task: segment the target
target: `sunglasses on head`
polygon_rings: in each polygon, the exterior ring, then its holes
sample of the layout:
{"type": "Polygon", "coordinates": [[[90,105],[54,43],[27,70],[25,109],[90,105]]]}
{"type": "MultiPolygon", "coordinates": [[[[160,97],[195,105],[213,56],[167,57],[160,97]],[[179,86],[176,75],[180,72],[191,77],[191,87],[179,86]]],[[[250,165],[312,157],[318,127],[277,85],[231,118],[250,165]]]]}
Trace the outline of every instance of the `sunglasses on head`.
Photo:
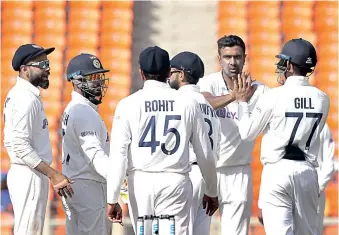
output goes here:
{"type": "Polygon", "coordinates": [[[46,69],[50,67],[50,65],[49,60],[42,60],[44,61],[37,62],[33,62],[29,64],[25,65],[28,66],[36,67],[42,69],[46,69]]]}

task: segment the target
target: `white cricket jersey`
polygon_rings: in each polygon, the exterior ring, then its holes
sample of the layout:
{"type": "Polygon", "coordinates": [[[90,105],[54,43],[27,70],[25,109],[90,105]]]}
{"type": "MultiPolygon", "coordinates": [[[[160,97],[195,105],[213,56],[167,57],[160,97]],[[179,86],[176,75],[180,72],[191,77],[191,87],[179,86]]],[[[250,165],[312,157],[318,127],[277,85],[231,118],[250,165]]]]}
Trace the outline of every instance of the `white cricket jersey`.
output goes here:
{"type": "Polygon", "coordinates": [[[116,202],[119,196],[120,187],[122,183],[127,169],[127,173],[134,171],[153,172],[159,172],[188,173],[191,169],[189,162],[189,143],[191,142],[197,157],[197,161],[207,185],[206,194],[213,196],[217,196],[217,182],[215,164],[214,158],[204,119],[199,107],[198,103],[181,92],[170,88],[169,84],[152,80],[145,81],[143,89],[123,99],[119,102],[115,112],[111,136],[110,164],[107,173],[108,203],[116,202]]]}
{"type": "Polygon", "coordinates": [[[320,147],[317,159],[319,166],[317,169],[319,186],[320,190],[323,191],[332,177],[334,173],[334,157],[335,145],[332,136],[331,132],[327,124],[325,123],[324,127],[321,133],[320,134],[320,147]]]}
{"type": "Polygon", "coordinates": [[[48,164],[51,164],[52,160],[52,150],[50,142],[48,127],[48,123],[41,98],[39,89],[31,84],[31,83],[17,76],[17,81],[14,87],[9,92],[6,98],[4,106],[4,117],[5,121],[4,130],[4,144],[10,158],[11,163],[26,165],[21,159],[34,151],[42,160],[48,164]]]}
{"type": "Polygon", "coordinates": [[[62,172],[71,179],[87,179],[105,183],[106,172],[107,168],[109,149],[109,136],[104,122],[98,113],[97,106],[92,103],[87,99],[77,92],[73,91],[72,94],[72,99],[65,109],[62,120],[63,141],[62,142],[62,172]]]}
{"type": "Polygon", "coordinates": [[[261,147],[261,161],[263,164],[270,163],[274,163],[282,159],[285,154],[285,147],[290,144],[298,146],[305,154],[306,158],[314,167],[318,167],[317,158],[320,146],[320,133],[323,128],[328,114],[329,106],[329,99],[327,95],[316,87],[310,86],[307,77],[299,76],[288,77],[284,85],[279,87],[273,88],[260,97],[255,109],[251,112],[246,102],[241,102],[239,107],[240,117],[240,122],[239,129],[241,137],[245,140],[252,141],[263,131],[263,135],[261,147]]]}
{"type": "MultiPolygon", "coordinates": [[[[243,165],[250,164],[252,160],[252,153],[255,141],[243,141],[240,136],[238,127],[239,125],[239,116],[238,111],[239,102],[235,101],[222,108],[215,110],[220,120],[221,126],[221,138],[219,159],[217,163],[217,167],[230,166],[243,165]]],[[[222,76],[222,72],[217,72],[201,78],[198,84],[201,92],[208,92],[215,96],[226,95],[230,93],[230,89],[227,86],[222,76]]],[[[249,110],[253,110],[260,96],[269,89],[269,88],[257,82],[256,83],[258,86],[249,103],[249,110]]]]}
{"type": "MultiPolygon", "coordinates": [[[[205,98],[200,92],[199,86],[195,85],[185,85],[181,87],[180,86],[179,91],[184,93],[184,95],[193,99],[197,101],[204,118],[205,123],[208,129],[208,134],[213,152],[214,154],[215,162],[217,162],[219,157],[220,146],[221,130],[220,122],[218,117],[215,111],[205,98]]],[[[189,154],[190,158],[190,163],[197,162],[196,156],[193,149],[192,145],[190,143],[190,150],[189,154]]]]}

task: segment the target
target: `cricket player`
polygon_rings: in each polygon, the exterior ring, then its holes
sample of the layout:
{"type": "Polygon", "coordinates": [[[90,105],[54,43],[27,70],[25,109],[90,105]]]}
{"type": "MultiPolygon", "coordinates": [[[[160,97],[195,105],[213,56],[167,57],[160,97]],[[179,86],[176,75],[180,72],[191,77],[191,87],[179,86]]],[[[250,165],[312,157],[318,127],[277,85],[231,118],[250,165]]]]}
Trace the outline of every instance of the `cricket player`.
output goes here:
{"type": "Polygon", "coordinates": [[[47,55],[53,52],[55,48],[50,48],[46,49],[34,44],[26,44],[19,47],[15,53],[12,62],[13,69],[19,73],[16,84],[9,92],[6,98],[4,106],[4,145],[8,153],[11,163],[7,178],[8,189],[13,207],[14,215],[14,235],[37,235],[42,234],[43,230],[49,189],[48,180],[49,178],[55,190],[61,195],[71,197],[73,193],[70,180],[66,177],[49,166],[52,161],[52,151],[48,129],[48,124],[40,94],[39,88],[47,89],[49,86],[49,82],[48,78],[50,73],[49,61],[47,55]]]}
{"type": "Polygon", "coordinates": [[[317,235],[323,235],[323,225],[325,205],[325,189],[328,183],[331,179],[334,173],[334,157],[335,145],[332,136],[331,132],[327,124],[325,124],[323,129],[320,135],[320,149],[318,154],[317,159],[319,166],[320,167],[316,168],[318,175],[319,190],[320,190],[319,204],[318,219],[317,235]]]}
{"type": "MultiPolygon", "coordinates": [[[[202,113],[204,117],[205,124],[209,130],[208,134],[210,141],[212,150],[216,161],[218,161],[221,130],[220,127],[220,122],[212,106],[207,101],[201,93],[199,87],[196,85],[200,78],[204,77],[204,64],[199,56],[191,52],[181,52],[171,59],[171,76],[169,79],[169,85],[173,88],[182,92],[185,96],[190,97],[198,102],[202,113]]],[[[190,173],[189,173],[193,188],[193,198],[190,210],[189,235],[208,235],[210,231],[211,216],[209,216],[203,208],[202,200],[206,186],[199,168],[193,148],[190,146],[189,156],[192,169],[190,173]]]]}
{"type": "Polygon", "coordinates": [[[73,198],[63,199],[63,203],[66,215],[66,229],[67,235],[111,235],[111,223],[106,216],[106,179],[109,149],[109,136],[104,122],[98,112],[98,105],[100,105],[107,89],[108,79],[105,75],[110,70],[104,69],[99,59],[94,55],[82,53],[71,60],[68,65],[67,70],[67,79],[73,84],[72,99],[65,109],[62,120],[62,130],[63,134],[62,149],[62,169],[64,174],[74,181],[73,187],[75,194],[73,198]]]}
{"type": "MultiPolygon", "coordinates": [[[[107,174],[108,202],[109,206],[108,215],[109,217],[118,215],[115,210],[118,200],[122,183],[127,169],[129,197],[129,210],[134,230],[136,230],[137,216],[153,215],[157,216],[164,215],[175,216],[175,235],[188,235],[189,214],[192,198],[192,186],[189,176],[191,168],[189,161],[189,143],[192,143],[196,157],[206,184],[205,194],[203,198],[203,205],[209,215],[213,214],[218,207],[217,190],[217,180],[215,166],[214,155],[212,151],[207,129],[199,106],[196,101],[182,93],[171,88],[167,83],[170,73],[170,62],[168,52],[156,46],[146,48],[139,56],[140,71],[141,78],[145,81],[143,89],[123,99],[118,103],[115,113],[111,135],[110,160],[107,174]]],[[[149,223],[145,223],[145,234],[151,234],[151,227],[149,223]]]]}
{"type": "MultiPolygon", "coordinates": [[[[232,79],[237,79],[244,76],[250,78],[242,72],[246,56],[246,51],[245,44],[241,38],[235,35],[224,36],[218,40],[218,57],[222,70],[202,78],[198,83],[200,90],[216,111],[221,123],[221,137],[219,158],[217,162],[218,187],[220,208],[221,226],[221,231],[223,235],[247,235],[249,232],[249,226],[252,209],[252,170],[250,164],[252,160],[252,153],[254,145],[254,140],[248,141],[243,141],[240,136],[239,131],[239,117],[238,108],[239,104],[235,99],[232,79]]],[[[253,110],[259,97],[266,92],[269,88],[257,82],[253,83],[255,89],[250,89],[248,94],[249,102],[249,109],[253,110]]]]}
{"type": "Polygon", "coordinates": [[[261,160],[264,166],[262,174],[260,194],[260,203],[266,235],[315,235],[317,231],[317,215],[319,196],[319,188],[316,167],[318,167],[317,157],[320,146],[320,134],[325,124],[329,108],[329,98],[325,93],[315,87],[309,85],[308,79],[309,73],[313,72],[317,62],[316,50],[311,43],[303,39],[292,39],[285,44],[281,53],[276,57],[280,59],[277,65],[278,81],[282,86],[270,90],[259,98],[256,108],[251,112],[248,106],[247,90],[254,89],[244,78],[234,82],[236,99],[240,102],[239,106],[240,120],[239,131],[242,139],[252,141],[263,131],[261,150],[261,160]]]}
{"type": "MultiPolygon", "coordinates": [[[[319,152],[317,156],[317,160],[319,165],[316,169],[318,174],[318,180],[320,193],[319,202],[318,216],[317,221],[318,221],[317,230],[317,235],[323,235],[323,224],[325,205],[325,189],[328,183],[332,177],[334,173],[334,151],[335,147],[331,132],[327,124],[325,124],[323,129],[320,135],[320,147],[319,152]]],[[[258,218],[261,223],[263,223],[263,221],[260,203],[259,204],[259,214],[258,218]]]]}

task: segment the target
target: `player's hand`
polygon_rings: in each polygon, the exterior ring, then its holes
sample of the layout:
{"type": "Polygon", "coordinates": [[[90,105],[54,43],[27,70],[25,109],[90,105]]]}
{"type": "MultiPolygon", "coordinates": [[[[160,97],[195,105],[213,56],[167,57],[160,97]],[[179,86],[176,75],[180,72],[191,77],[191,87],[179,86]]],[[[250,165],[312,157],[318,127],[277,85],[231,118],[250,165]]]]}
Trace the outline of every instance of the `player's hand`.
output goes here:
{"type": "Polygon", "coordinates": [[[219,206],[218,197],[210,197],[205,194],[203,198],[203,209],[206,209],[206,214],[209,214],[207,215],[212,216],[218,208],[219,206]]]}
{"type": "Polygon", "coordinates": [[[244,73],[238,74],[238,79],[233,79],[234,86],[233,93],[232,95],[235,96],[236,100],[240,101],[241,102],[248,102],[253,95],[256,90],[257,86],[258,85],[253,85],[252,87],[252,82],[256,80],[252,80],[251,77],[250,73],[246,73],[242,72],[244,73]]]}
{"type": "Polygon", "coordinates": [[[53,185],[54,190],[61,196],[64,196],[65,198],[70,197],[74,194],[74,192],[71,186],[71,185],[73,182],[64,175],[58,172],[52,176],[50,180],[52,185],[53,185]]]}
{"type": "Polygon", "coordinates": [[[262,211],[260,208],[258,211],[258,219],[261,224],[264,225],[263,220],[262,211]]]}
{"type": "Polygon", "coordinates": [[[122,219],[122,210],[118,202],[114,204],[107,204],[107,214],[108,220],[112,222],[113,223],[118,223],[123,226],[122,219]]]}

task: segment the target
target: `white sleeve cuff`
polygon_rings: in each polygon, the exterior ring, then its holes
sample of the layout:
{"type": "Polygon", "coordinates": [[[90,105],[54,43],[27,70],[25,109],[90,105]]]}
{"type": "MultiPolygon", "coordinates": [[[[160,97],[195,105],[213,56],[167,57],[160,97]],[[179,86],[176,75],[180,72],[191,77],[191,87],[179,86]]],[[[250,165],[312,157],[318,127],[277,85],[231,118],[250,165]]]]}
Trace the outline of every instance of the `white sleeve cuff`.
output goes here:
{"type": "Polygon", "coordinates": [[[22,159],[25,164],[31,168],[35,169],[34,168],[41,162],[42,162],[42,160],[37,154],[35,151],[31,151],[29,154],[25,155],[22,159]]]}
{"type": "Polygon", "coordinates": [[[107,199],[107,204],[113,204],[118,203],[118,199],[114,198],[110,198],[112,199],[107,199]]]}

